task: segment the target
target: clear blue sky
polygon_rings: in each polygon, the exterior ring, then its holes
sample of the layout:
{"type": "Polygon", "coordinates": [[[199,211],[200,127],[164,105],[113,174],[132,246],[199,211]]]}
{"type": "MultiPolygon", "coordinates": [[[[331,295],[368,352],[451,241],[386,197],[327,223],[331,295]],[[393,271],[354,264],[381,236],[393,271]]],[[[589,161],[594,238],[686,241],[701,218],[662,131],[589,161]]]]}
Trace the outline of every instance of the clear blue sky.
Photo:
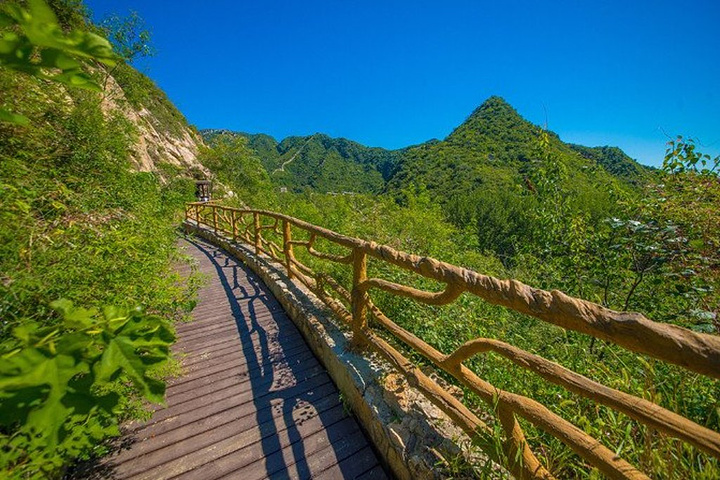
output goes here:
{"type": "Polygon", "coordinates": [[[564,140],[587,145],[617,145],[642,162],[657,165],[662,159],[667,134],[697,137],[706,153],[720,154],[720,0],[656,1],[391,1],[305,1],[86,0],[97,20],[111,12],[125,14],[135,9],[151,28],[157,55],[138,65],[167,92],[191,123],[201,128],[222,128],[271,134],[277,138],[321,132],[352,139],[367,145],[396,148],[444,137],[490,95],[501,95],[531,122],[547,125],[564,140]]]}

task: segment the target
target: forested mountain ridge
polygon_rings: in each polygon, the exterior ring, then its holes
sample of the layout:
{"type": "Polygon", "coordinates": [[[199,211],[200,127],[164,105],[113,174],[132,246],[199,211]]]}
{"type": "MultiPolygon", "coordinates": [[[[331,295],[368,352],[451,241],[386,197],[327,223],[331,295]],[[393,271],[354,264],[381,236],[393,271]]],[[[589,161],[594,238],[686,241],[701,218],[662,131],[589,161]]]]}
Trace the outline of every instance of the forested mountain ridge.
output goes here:
{"type": "Polygon", "coordinates": [[[343,138],[336,138],[320,133],[308,136],[290,136],[279,142],[270,135],[228,131],[224,130],[205,130],[201,133],[209,143],[219,134],[235,135],[247,139],[247,145],[255,154],[276,183],[293,191],[300,191],[307,189],[324,193],[332,192],[379,193],[384,189],[385,182],[394,174],[404,149],[398,150],[388,150],[377,147],[367,147],[357,142],[343,138]]]}
{"type": "Polygon", "coordinates": [[[581,154],[584,158],[591,159],[595,161],[612,175],[636,185],[638,185],[648,180],[648,175],[651,175],[654,169],[640,164],[629,156],[618,147],[608,146],[589,147],[573,144],[568,144],[572,149],[581,154]]]}
{"type": "MultiPolygon", "coordinates": [[[[333,192],[378,193],[385,190],[396,191],[410,185],[423,185],[432,191],[443,185],[447,194],[472,191],[481,183],[516,183],[518,173],[523,179],[533,160],[537,158],[539,128],[522,118],[509,104],[499,97],[491,97],[479,107],[443,141],[431,140],[422,144],[394,150],[366,146],[348,139],[336,138],[320,133],[308,136],[292,136],[279,141],[266,133],[253,134],[223,130],[203,130],[202,135],[209,142],[219,134],[235,135],[247,139],[247,145],[256,155],[275,183],[294,191],[310,190],[324,193],[333,192]]],[[[563,143],[555,134],[549,132],[551,148],[570,171],[581,170],[581,181],[589,176],[606,183],[615,177],[629,184],[638,185],[648,169],[629,157],[617,147],[585,147],[563,143]]]]}
{"type": "MultiPolygon", "coordinates": [[[[460,176],[471,175],[471,170],[480,176],[474,180],[488,180],[488,170],[484,175],[479,171],[485,169],[496,170],[500,177],[511,173],[526,176],[541,155],[538,139],[542,129],[526,120],[502,98],[494,96],[489,98],[479,107],[443,141],[410,149],[403,156],[397,177],[393,179],[396,186],[413,180],[417,173],[438,167],[443,171],[455,165],[459,170],[460,176]]],[[[585,147],[566,144],[553,132],[547,131],[548,143],[545,147],[566,170],[580,174],[581,179],[590,176],[602,181],[611,181],[604,171],[620,179],[626,179],[623,172],[631,170],[636,177],[648,169],[629,157],[617,147],[585,147]],[[622,161],[623,168],[612,168],[622,161]]],[[[445,179],[441,176],[427,185],[437,185],[445,179]]]]}
{"type": "MultiPolygon", "coordinates": [[[[573,200],[565,207],[588,212],[595,219],[606,218],[613,203],[612,197],[633,192],[634,187],[626,178],[609,169],[600,160],[600,155],[582,156],[555,134],[539,127],[524,119],[516,110],[500,97],[490,97],[443,141],[410,149],[402,156],[397,174],[389,181],[388,191],[396,196],[409,188],[427,189],[430,196],[442,204],[448,218],[460,226],[470,225],[487,214],[484,209],[491,197],[503,203],[507,212],[526,210],[543,198],[542,191],[550,189],[562,196],[573,200]]],[[[636,162],[623,155],[623,160],[640,172],[645,169],[636,162]]]]}

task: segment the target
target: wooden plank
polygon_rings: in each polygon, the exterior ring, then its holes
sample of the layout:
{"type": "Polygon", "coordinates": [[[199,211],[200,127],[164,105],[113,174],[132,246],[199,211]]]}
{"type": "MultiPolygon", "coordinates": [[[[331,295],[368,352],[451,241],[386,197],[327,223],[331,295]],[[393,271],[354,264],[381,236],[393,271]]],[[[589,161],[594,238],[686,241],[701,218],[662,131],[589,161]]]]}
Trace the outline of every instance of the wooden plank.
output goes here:
{"type": "Polygon", "coordinates": [[[159,422],[165,419],[195,410],[199,407],[213,403],[219,406],[227,404],[232,405],[245,399],[259,401],[263,395],[269,394],[283,390],[290,392],[297,388],[304,393],[307,389],[306,385],[316,382],[325,382],[329,378],[322,372],[307,379],[297,380],[294,375],[278,376],[270,375],[248,385],[249,381],[241,383],[236,382],[223,388],[218,388],[214,385],[204,394],[198,394],[185,401],[177,402],[173,400],[173,404],[157,412],[153,417],[152,422],[159,422]]]}
{"type": "MultiPolygon", "coordinates": [[[[196,408],[189,411],[182,411],[182,414],[174,415],[160,415],[163,410],[159,410],[153,418],[143,427],[141,432],[145,437],[155,435],[197,421],[211,414],[221,412],[241,405],[250,404],[254,401],[261,401],[263,395],[255,395],[251,390],[238,397],[223,398],[217,401],[210,401],[209,403],[199,402],[194,403],[196,408]],[[159,416],[162,420],[156,420],[159,416]]],[[[328,375],[324,373],[307,381],[305,385],[301,386],[295,386],[288,389],[284,393],[288,395],[301,393],[308,388],[315,388],[330,382],[328,375]]],[[[266,392],[267,395],[273,392],[266,392]]]]}
{"type": "Polygon", "coordinates": [[[103,476],[125,479],[201,478],[205,480],[227,476],[249,480],[287,474],[292,478],[309,478],[307,474],[322,474],[328,478],[351,478],[367,472],[382,472],[376,457],[354,418],[347,416],[339,400],[339,394],[327,373],[314,356],[295,326],[263,284],[243,266],[214,247],[196,241],[188,252],[200,261],[200,271],[208,274],[212,281],[200,292],[200,301],[193,314],[196,321],[179,325],[176,329],[179,339],[174,349],[179,355],[184,368],[183,376],[171,381],[167,389],[167,406],[157,408],[151,420],[142,424],[136,422],[125,426],[124,448],[103,461],[103,476]],[[347,460],[358,455],[357,461],[347,460]]]}
{"type": "MultiPolygon", "coordinates": [[[[338,478],[355,478],[359,477],[375,467],[379,467],[376,456],[370,446],[367,446],[361,450],[332,465],[327,469],[313,477],[318,480],[332,480],[338,478]]],[[[387,478],[381,468],[379,472],[374,472],[375,478],[387,478]]]]}
{"type": "Polygon", "coordinates": [[[262,351],[263,347],[259,346],[251,352],[241,349],[239,349],[231,354],[224,355],[211,358],[207,358],[200,362],[195,362],[187,366],[183,365],[184,376],[182,380],[173,383],[173,385],[183,383],[183,380],[191,379],[197,376],[194,372],[208,373],[229,364],[244,366],[250,371],[256,366],[294,362],[293,358],[309,351],[301,338],[295,338],[286,349],[273,345],[266,347],[266,352],[262,351]],[[265,355],[264,359],[261,355],[265,355]]]}
{"type": "MultiPolygon", "coordinates": [[[[231,452],[236,460],[242,454],[254,459],[256,454],[255,445],[263,439],[277,432],[276,424],[283,419],[284,412],[279,409],[272,412],[272,416],[260,424],[253,415],[248,415],[235,421],[227,423],[185,438],[175,438],[173,443],[168,443],[139,457],[139,461],[131,462],[124,462],[122,467],[116,472],[129,477],[148,478],[170,478],[204,465],[231,452]],[[240,454],[236,452],[244,448],[249,451],[240,454]],[[152,468],[146,467],[152,464],[152,468]]],[[[305,428],[308,433],[325,429],[327,422],[331,425],[345,416],[332,392],[314,405],[307,403],[296,409],[309,419],[323,414],[324,422],[314,422],[305,428]]],[[[279,429],[287,429],[288,425],[282,425],[279,429]]]]}
{"type": "MultiPolygon", "coordinates": [[[[194,348],[198,345],[208,342],[224,341],[227,338],[242,339],[244,336],[251,335],[252,332],[245,335],[238,335],[238,325],[234,324],[224,326],[206,331],[201,331],[194,335],[188,335],[187,339],[182,337],[177,344],[180,351],[184,351],[194,348]]],[[[294,326],[289,321],[284,325],[278,325],[278,321],[271,325],[255,324],[252,329],[262,328],[263,334],[268,337],[276,337],[281,332],[285,335],[301,335],[295,331],[294,326]]]]}
{"type": "MultiPolygon", "coordinates": [[[[227,392],[226,388],[232,386],[238,389],[245,388],[245,384],[238,384],[237,379],[232,376],[227,378],[218,380],[210,384],[198,387],[192,391],[177,394],[172,397],[172,401],[167,402],[169,406],[177,405],[201,396],[211,392],[219,392],[221,389],[227,392]]],[[[301,366],[301,370],[295,372],[293,380],[298,383],[306,381],[312,377],[323,373],[324,369],[318,362],[309,362],[301,366]]],[[[275,386],[277,386],[277,381],[273,380],[275,386]]]]}
{"type": "MultiPolygon", "coordinates": [[[[118,453],[118,464],[166,446],[171,446],[183,440],[208,431],[212,431],[227,424],[231,424],[240,431],[245,430],[283,414],[283,405],[278,403],[270,404],[253,408],[245,404],[207,416],[197,421],[182,426],[178,428],[151,435],[151,441],[140,440],[133,444],[131,449],[118,453]]],[[[324,409],[326,401],[332,406],[339,404],[333,384],[327,383],[313,390],[317,396],[316,405],[324,409]]]]}
{"type": "MultiPolygon", "coordinates": [[[[217,346],[209,347],[201,350],[197,350],[192,353],[182,357],[181,359],[183,367],[189,367],[197,363],[203,362],[207,360],[229,355],[243,355],[242,349],[237,344],[237,338],[229,344],[220,344],[217,346]]],[[[288,349],[298,344],[304,344],[304,339],[301,337],[294,337],[286,341],[282,348],[288,349]]],[[[268,346],[271,352],[281,348],[274,342],[268,346]]]]}
{"type": "Polygon", "coordinates": [[[389,478],[385,472],[382,467],[377,463],[375,466],[366,472],[356,477],[356,480],[377,480],[389,478]]]}
{"type": "Polygon", "coordinates": [[[168,389],[172,389],[176,391],[191,388],[188,386],[182,386],[197,380],[212,375],[216,373],[230,370],[241,378],[250,376],[252,378],[256,371],[269,368],[273,365],[298,365],[313,358],[312,353],[307,350],[302,349],[298,349],[287,352],[287,355],[277,359],[267,359],[261,364],[256,364],[249,365],[246,358],[239,358],[226,360],[219,364],[211,365],[201,369],[190,372],[178,382],[172,384],[168,389]]]}
{"type": "Polygon", "coordinates": [[[237,350],[239,351],[238,338],[217,339],[219,341],[211,346],[202,347],[204,346],[197,346],[191,350],[186,349],[183,351],[178,353],[179,358],[184,361],[200,356],[205,355],[210,352],[212,353],[230,348],[237,350]]]}
{"type": "MultiPolygon", "coordinates": [[[[340,415],[341,421],[328,425],[317,425],[307,422],[290,432],[286,429],[269,438],[266,445],[250,445],[242,449],[229,451],[223,456],[205,464],[177,478],[181,479],[208,478],[242,478],[246,480],[269,478],[290,468],[297,463],[295,459],[296,454],[302,466],[307,457],[327,446],[329,441],[328,435],[337,435],[357,432],[357,425],[349,418],[343,418],[342,406],[338,406],[334,413],[334,418],[340,415]],[[265,456],[257,456],[258,451],[262,452],[265,456]],[[296,438],[302,436],[302,443],[296,438]]],[[[279,474],[279,479],[285,476],[279,474]]]]}
{"type": "MultiPolygon", "coordinates": [[[[320,433],[304,438],[300,445],[293,444],[267,456],[263,459],[259,460],[248,466],[247,471],[235,471],[221,478],[244,480],[257,480],[274,477],[294,479],[307,479],[311,478],[335,464],[341,459],[346,458],[359,450],[363,444],[367,445],[364,435],[356,426],[348,422],[341,425],[333,426],[320,433]]],[[[340,476],[334,478],[353,478],[340,476]]]]}

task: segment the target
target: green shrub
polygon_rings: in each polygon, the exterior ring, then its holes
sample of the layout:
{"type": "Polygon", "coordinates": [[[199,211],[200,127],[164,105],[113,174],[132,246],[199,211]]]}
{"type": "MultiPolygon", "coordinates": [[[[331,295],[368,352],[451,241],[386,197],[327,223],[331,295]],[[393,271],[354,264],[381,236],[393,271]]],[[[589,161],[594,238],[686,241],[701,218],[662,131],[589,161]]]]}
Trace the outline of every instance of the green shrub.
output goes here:
{"type": "MultiPolygon", "coordinates": [[[[133,171],[129,156],[138,135],[133,125],[121,114],[101,110],[102,92],[68,89],[63,84],[72,84],[71,77],[55,78],[52,84],[42,75],[27,75],[31,70],[0,68],[0,107],[26,116],[28,126],[0,121],[0,347],[0,476],[18,478],[59,477],[73,459],[103,453],[102,439],[118,432],[117,425],[124,419],[143,416],[149,402],[161,402],[170,355],[168,347],[173,340],[171,320],[181,318],[194,304],[195,277],[183,279],[171,266],[181,259],[176,247],[178,222],[185,202],[193,199],[194,183],[179,172],[162,179],[159,174],[133,171]]],[[[83,27],[84,14],[78,1],[53,1],[68,27],[83,27]]],[[[56,40],[62,36],[38,0],[28,3],[41,17],[56,40]]],[[[150,99],[157,91],[153,84],[138,83],[135,94],[150,99]]],[[[180,121],[180,125],[166,127],[180,131],[184,121],[165,108],[162,122],[180,121]]],[[[107,72],[101,68],[80,78],[102,77],[107,72]]],[[[70,33],[76,39],[97,38],[70,33]]],[[[72,75],[81,75],[72,64],[72,75]]]]}
{"type": "Polygon", "coordinates": [[[127,407],[127,395],[138,392],[141,398],[154,402],[163,402],[165,384],[151,374],[169,360],[169,346],[175,339],[169,322],[160,317],[108,307],[100,315],[97,311],[77,308],[68,300],[59,300],[50,304],[60,315],[60,322],[45,327],[36,322],[24,321],[13,329],[13,338],[4,341],[0,359],[0,440],[3,447],[0,454],[0,462],[6,475],[19,478],[53,475],[68,462],[97,448],[97,444],[109,435],[117,435],[119,418],[127,407]]]}

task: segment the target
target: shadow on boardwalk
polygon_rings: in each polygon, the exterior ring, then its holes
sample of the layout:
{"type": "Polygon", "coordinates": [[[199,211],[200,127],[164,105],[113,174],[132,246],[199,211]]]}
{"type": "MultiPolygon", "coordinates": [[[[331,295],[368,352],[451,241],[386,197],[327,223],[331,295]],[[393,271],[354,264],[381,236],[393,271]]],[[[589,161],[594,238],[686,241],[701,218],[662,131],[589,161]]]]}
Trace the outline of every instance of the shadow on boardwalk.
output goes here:
{"type": "MultiPolygon", "coordinates": [[[[313,404],[317,397],[313,390],[296,392],[292,389],[275,387],[302,377],[303,364],[295,363],[278,375],[272,365],[266,361],[279,353],[282,357],[293,351],[293,341],[299,334],[294,326],[284,325],[288,330],[294,330],[285,335],[281,328],[277,335],[272,335],[272,347],[264,322],[259,322],[259,316],[268,313],[284,322],[287,318],[267,289],[247,267],[232,259],[217,249],[191,240],[197,248],[208,256],[217,270],[218,276],[227,296],[246,359],[255,406],[257,423],[260,427],[262,439],[261,443],[267,477],[279,480],[291,478],[288,471],[291,467],[297,472],[297,478],[311,478],[311,471],[307,462],[304,443],[296,424],[305,420],[292,418],[294,409],[304,403],[313,404]],[[282,448],[278,435],[279,430],[287,429],[287,435],[292,446],[292,458],[296,464],[290,465],[283,455],[278,455],[282,448]],[[281,419],[273,418],[272,408],[278,401],[281,406],[283,414],[281,419]],[[248,280],[247,284],[240,283],[238,275],[239,270],[242,278],[248,280]]],[[[327,428],[335,421],[322,410],[316,407],[319,420],[327,430],[330,446],[338,445],[346,433],[327,428]]]]}
{"type": "Polygon", "coordinates": [[[103,478],[196,478],[204,480],[223,477],[243,479],[387,478],[356,421],[344,411],[336,388],[280,305],[267,288],[248,268],[219,249],[197,239],[185,241],[189,253],[199,261],[201,272],[210,276],[210,284],[200,292],[200,301],[193,314],[194,322],[179,325],[177,350],[183,353],[186,373],[168,386],[168,407],[156,411],[149,423],[131,425],[123,439],[122,449],[105,459],[90,472],[76,476],[103,478]]]}

